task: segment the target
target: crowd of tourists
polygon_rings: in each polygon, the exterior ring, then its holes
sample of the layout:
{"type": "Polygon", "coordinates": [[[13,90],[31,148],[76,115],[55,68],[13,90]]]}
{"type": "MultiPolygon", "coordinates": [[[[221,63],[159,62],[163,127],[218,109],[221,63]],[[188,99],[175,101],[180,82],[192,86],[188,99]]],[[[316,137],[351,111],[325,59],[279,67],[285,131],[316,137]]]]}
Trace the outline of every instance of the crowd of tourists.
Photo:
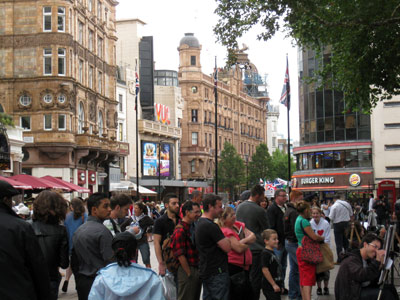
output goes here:
{"type": "MultiPolygon", "coordinates": [[[[389,217],[382,207],[388,206],[384,199],[371,199],[366,215],[376,219],[376,228],[363,226],[364,216],[341,195],[335,195],[332,202],[321,203],[314,196],[303,200],[303,192],[292,190],[289,195],[282,189],[276,191],[272,202],[265,199],[265,189],[259,184],[241,195],[241,201],[223,203],[221,196],[194,191],[190,200],[180,202],[176,194],[166,194],[161,203],[134,201],[131,196],[121,193],[109,197],[101,193],[93,193],[88,199],[76,198],[68,202],[55,191],[43,191],[34,199],[32,211],[23,204],[13,206],[12,197],[20,193],[5,181],[0,182],[0,268],[8,271],[0,273],[0,299],[57,299],[60,287],[62,292],[67,292],[70,278],[74,275],[79,300],[94,299],[161,299],[198,300],[202,296],[203,300],[259,299],[262,292],[266,299],[281,299],[281,295],[288,295],[289,299],[311,300],[312,286],[317,286],[317,296],[335,294],[336,299],[376,299],[379,292],[378,283],[386,253],[382,250],[384,233],[378,225],[387,225],[389,217]],[[335,264],[340,265],[334,291],[329,290],[330,271],[335,264]],[[157,273],[151,269],[150,253],[152,241],[158,266],[153,266],[157,273]],[[334,263],[333,254],[330,250],[332,225],[337,259],[334,263]],[[64,282],[60,273],[61,269],[66,269],[64,282]],[[289,278],[285,281],[287,267],[289,278]],[[355,224],[358,219],[361,228],[355,224]]],[[[384,299],[398,299],[396,293],[386,286],[383,290],[384,299]]]]}

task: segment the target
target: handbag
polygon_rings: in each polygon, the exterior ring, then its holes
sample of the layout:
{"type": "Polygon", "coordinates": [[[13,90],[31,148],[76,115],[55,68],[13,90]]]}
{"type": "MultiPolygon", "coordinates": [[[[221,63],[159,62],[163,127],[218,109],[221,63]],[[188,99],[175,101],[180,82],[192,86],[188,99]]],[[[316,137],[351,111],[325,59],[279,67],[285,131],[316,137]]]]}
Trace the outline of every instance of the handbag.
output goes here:
{"type": "Polygon", "coordinates": [[[307,263],[312,264],[318,264],[322,262],[323,261],[323,257],[320,248],[320,244],[316,241],[310,238],[304,230],[302,223],[301,221],[300,224],[302,230],[304,234],[304,236],[301,243],[302,243],[302,249],[300,255],[301,260],[307,263]]]}
{"type": "Polygon", "coordinates": [[[322,254],[323,258],[323,261],[316,265],[316,272],[317,274],[325,272],[330,270],[334,268],[334,259],[332,250],[330,248],[329,244],[325,243],[320,245],[320,250],[322,254]]]}
{"type": "Polygon", "coordinates": [[[243,270],[237,273],[230,276],[231,285],[234,290],[239,292],[245,290],[247,287],[249,283],[248,273],[244,271],[246,270],[244,269],[245,265],[245,251],[244,253],[244,259],[243,266],[243,270]]]}

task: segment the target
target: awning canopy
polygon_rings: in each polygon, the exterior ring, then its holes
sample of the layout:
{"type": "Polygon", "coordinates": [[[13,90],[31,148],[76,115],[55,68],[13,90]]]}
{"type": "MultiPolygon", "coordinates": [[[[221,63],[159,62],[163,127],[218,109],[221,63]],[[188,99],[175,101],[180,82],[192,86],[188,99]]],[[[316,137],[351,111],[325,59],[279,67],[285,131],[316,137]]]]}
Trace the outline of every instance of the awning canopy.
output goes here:
{"type": "Polygon", "coordinates": [[[10,177],[10,178],[18,181],[28,185],[32,186],[32,189],[36,190],[53,189],[59,189],[68,192],[71,190],[65,186],[47,180],[42,178],[38,178],[34,176],[23,174],[19,174],[21,175],[17,175],[10,177]]]}
{"type": "Polygon", "coordinates": [[[47,175],[49,176],[44,176],[40,178],[43,179],[44,179],[55,183],[67,187],[65,188],[69,188],[72,192],[73,191],[80,193],[89,193],[91,192],[90,189],[68,182],[58,178],[54,177],[47,175]]]}
{"type": "MultiPolygon", "coordinates": [[[[137,189],[137,185],[134,183],[130,181],[121,181],[117,183],[110,183],[110,191],[132,191],[136,193],[137,189]]],[[[157,193],[144,187],[139,185],[139,192],[141,195],[148,196],[153,196],[157,195],[157,193]]]]}
{"type": "Polygon", "coordinates": [[[20,189],[27,190],[32,189],[32,186],[18,181],[7,177],[0,176],[0,180],[6,181],[7,182],[12,185],[15,189],[20,189]]]}

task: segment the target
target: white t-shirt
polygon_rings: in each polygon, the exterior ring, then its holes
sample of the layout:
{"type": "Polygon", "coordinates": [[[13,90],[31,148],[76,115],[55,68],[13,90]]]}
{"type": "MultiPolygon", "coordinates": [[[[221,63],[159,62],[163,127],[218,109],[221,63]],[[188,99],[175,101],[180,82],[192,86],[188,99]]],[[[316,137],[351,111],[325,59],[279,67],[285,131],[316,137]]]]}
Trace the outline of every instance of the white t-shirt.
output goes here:
{"type": "Polygon", "coordinates": [[[346,222],[350,221],[350,218],[353,214],[352,208],[350,204],[347,202],[343,200],[337,200],[331,208],[329,216],[330,219],[333,223],[346,222]]]}
{"type": "Polygon", "coordinates": [[[317,235],[323,236],[324,238],[324,242],[328,244],[330,244],[330,236],[331,230],[330,225],[325,219],[321,217],[319,223],[317,224],[314,219],[311,219],[310,223],[311,227],[317,235]]]}

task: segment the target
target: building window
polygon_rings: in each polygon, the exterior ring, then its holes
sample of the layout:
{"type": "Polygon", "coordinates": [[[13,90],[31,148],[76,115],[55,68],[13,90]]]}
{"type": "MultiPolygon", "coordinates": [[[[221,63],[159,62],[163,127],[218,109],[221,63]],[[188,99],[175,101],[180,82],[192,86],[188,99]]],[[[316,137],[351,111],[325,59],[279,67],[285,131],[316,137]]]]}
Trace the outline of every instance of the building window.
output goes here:
{"type": "Polygon", "coordinates": [[[206,132],[204,138],[205,136],[204,145],[206,148],[207,146],[207,135],[208,135],[206,132]]]}
{"type": "Polygon", "coordinates": [[[31,97],[25,94],[21,96],[20,95],[19,101],[22,106],[28,106],[30,105],[32,101],[31,97]]]}
{"type": "Polygon", "coordinates": [[[198,145],[198,133],[196,132],[192,132],[192,145],[198,145]]]}
{"type": "Polygon", "coordinates": [[[123,123],[119,123],[118,129],[119,137],[119,141],[123,141],[123,123]]]}
{"type": "Polygon", "coordinates": [[[102,91],[103,79],[102,74],[103,76],[102,72],[99,71],[98,74],[98,93],[100,93],[101,95],[102,91]]]}
{"type": "Polygon", "coordinates": [[[93,89],[93,72],[94,68],[91,66],[89,66],[88,79],[89,83],[88,81],[89,88],[93,89]]]}
{"type": "Polygon", "coordinates": [[[196,65],[196,56],[192,56],[190,57],[191,61],[191,65],[194,66],[196,65]]]}
{"type": "Polygon", "coordinates": [[[97,3],[97,16],[100,21],[102,20],[102,4],[99,0],[97,3]]]}
{"type": "Polygon", "coordinates": [[[83,103],[81,102],[80,102],[78,114],[78,134],[82,134],[83,132],[84,123],[85,119],[83,103]]]}
{"type": "Polygon", "coordinates": [[[59,94],[57,98],[58,102],[62,104],[66,102],[66,96],[63,94],[59,94]]]}
{"type": "Polygon", "coordinates": [[[44,32],[48,32],[52,30],[52,14],[51,7],[43,7],[43,30],[44,32]]]}
{"type": "Polygon", "coordinates": [[[191,112],[192,112],[192,116],[191,118],[192,122],[193,122],[197,123],[198,121],[198,110],[196,109],[192,109],[191,112]]]}
{"type": "Polygon", "coordinates": [[[386,171],[400,171],[400,166],[386,166],[386,171]]]}
{"type": "Polygon", "coordinates": [[[66,115],[62,114],[60,115],[58,115],[58,129],[61,130],[66,130],[66,115]]]}
{"type": "Polygon", "coordinates": [[[31,130],[31,117],[29,116],[21,116],[20,119],[20,125],[24,130],[29,131],[31,130]]]}
{"type": "Polygon", "coordinates": [[[50,48],[45,48],[43,52],[44,73],[44,75],[52,75],[52,49],[50,48]]]}
{"type": "Polygon", "coordinates": [[[195,160],[192,160],[190,163],[191,172],[194,173],[195,171],[195,160]]]}
{"type": "Polygon", "coordinates": [[[78,41],[82,46],[83,44],[83,23],[79,21],[78,26],[78,31],[79,29],[78,36],[78,41]]]}
{"type": "Polygon", "coordinates": [[[212,134],[209,134],[209,147],[212,148],[212,134]]]}
{"type": "Polygon", "coordinates": [[[88,49],[91,51],[93,51],[93,38],[94,34],[92,30],[89,29],[88,40],[88,49]]]}
{"type": "Polygon", "coordinates": [[[51,130],[52,128],[52,115],[44,115],[44,130],[51,130]]]}
{"type": "Polygon", "coordinates": [[[58,7],[57,14],[58,14],[57,19],[57,23],[59,33],[60,32],[64,32],[65,30],[65,7],[58,7]]]}
{"type": "Polygon", "coordinates": [[[119,111],[122,112],[123,110],[123,95],[121,94],[117,95],[119,96],[118,100],[119,104],[119,111]]]}
{"type": "Polygon", "coordinates": [[[66,49],[64,48],[59,48],[58,51],[58,75],[62,75],[65,76],[66,56],[66,49]]]}
{"type": "Polygon", "coordinates": [[[50,94],[45,94],[43,97],[43,101],[48,104],[52,102],[53,98],[54,97],[50,94]]]}
{"type": "Polygon", "coordinates": [[[102,54],[103,52],[103,39],[100,37],[98,37],[97,44],[97,53],[100,58],[104,57],[103,56],[102,54]]]}
{"type": "Polygon", "coordinates": [[[83,83],[83,60],[79,60],[79,69],[78,74],[79,82],[82,83],[83,83]]]}
{"type": "Polygon", "coordinates": [[[99,137],[102,137],[103,133],[104,122],[103,121],[103,116],[101,112],[99,112],[98,121],[99,137]]]}
{"type": "Polygon", "coordinates": [[[88,0],[88,8],[89,12],[92,12],[93,6],[93,0],[88,0]]]}

